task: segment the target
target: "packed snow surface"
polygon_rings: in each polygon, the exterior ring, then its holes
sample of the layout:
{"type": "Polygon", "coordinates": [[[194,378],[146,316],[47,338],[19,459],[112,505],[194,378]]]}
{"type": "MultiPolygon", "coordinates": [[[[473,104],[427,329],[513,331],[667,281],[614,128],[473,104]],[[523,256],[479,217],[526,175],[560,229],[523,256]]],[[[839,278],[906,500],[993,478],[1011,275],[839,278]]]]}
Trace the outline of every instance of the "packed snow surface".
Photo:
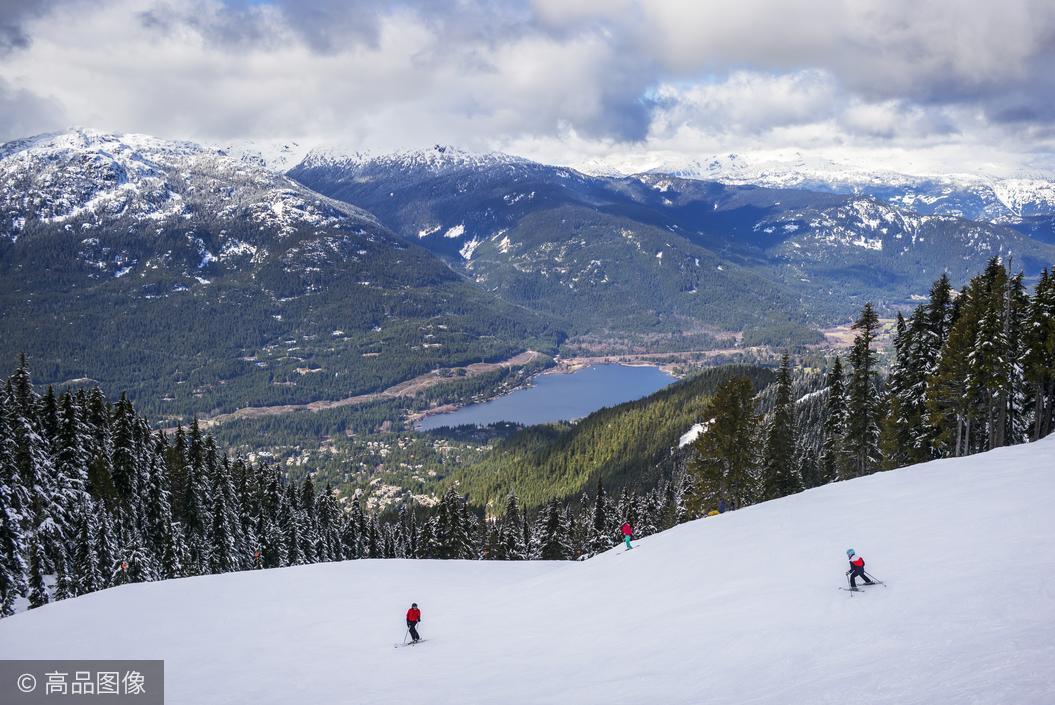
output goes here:
{"type": "Polygon", "coordinates": [[[0,658],[164,658],[168,702],[178,705],[378,703],[741,704],[1039,705],[1055,702],[1055,591],[1049,578],[1055,571],[1055,443],[1055,438],[962,459],[944,460],[829,486],[685,525],[641,541],[627,554],[621,547],[583,563],[359,561],[126,586],[58,603],[0,621],[0,658]],[[866,559],[868,570],[889,583],[854,594],[844,591],[845,550],[852,546],[866,559]],[[403,614],[413,600],[423,608],[422,645],[393,649],[404,638],[403,614]]]}

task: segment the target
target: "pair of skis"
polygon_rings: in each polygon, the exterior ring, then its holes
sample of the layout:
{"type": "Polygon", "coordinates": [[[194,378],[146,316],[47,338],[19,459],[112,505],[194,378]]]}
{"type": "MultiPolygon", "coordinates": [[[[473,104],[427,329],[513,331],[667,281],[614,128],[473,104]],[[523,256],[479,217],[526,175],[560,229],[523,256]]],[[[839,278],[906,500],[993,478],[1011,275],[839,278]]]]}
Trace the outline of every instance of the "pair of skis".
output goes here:
{"type": "Polygon", "coordinates": [[[872,583],[863,582],[859,587],[853,587],[849,585],[849,579],[848,582],[848,586],[844,587],[839,587],[840,590],[850,592],[852,597],[855,592],[860,592],[864,586],[870,587],[876,585],[881,585],[886,588],[886,582],[876,579],[875,577],[865,573],[865,574],[872,583]]]}
{"type": "Polygon", "coordinates": [[[423,638],[416,641],[409,641],[407,642],[394,644],[394,648],[398,648],[415,646],[427,640],[423,638]]]}

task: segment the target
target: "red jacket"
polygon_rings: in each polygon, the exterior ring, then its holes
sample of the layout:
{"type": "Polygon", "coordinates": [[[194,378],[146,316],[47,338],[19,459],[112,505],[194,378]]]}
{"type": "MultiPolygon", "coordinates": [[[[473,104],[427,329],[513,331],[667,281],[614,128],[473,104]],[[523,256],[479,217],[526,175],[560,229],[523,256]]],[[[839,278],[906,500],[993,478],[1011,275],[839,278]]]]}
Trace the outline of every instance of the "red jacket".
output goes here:
{"type": "Polygon", "coordinates": [[[421,621],[421,613],[419,609],[415,608],[412,608],[408,610],[406,617],[407,621],[416,623],[421,621]]]}
{"type": "Polygon", "coordinates": [[[621,531],[624,536],[632,536],[632,529],[629,523],[627,522],[621,526],[621,531]]]}
{"type": "Polygon", "coordinates": [[[855,555],[850,561],[851,566],[855,568],[863,569],[865,564],[864,560],[860,555],[855,555]]]}

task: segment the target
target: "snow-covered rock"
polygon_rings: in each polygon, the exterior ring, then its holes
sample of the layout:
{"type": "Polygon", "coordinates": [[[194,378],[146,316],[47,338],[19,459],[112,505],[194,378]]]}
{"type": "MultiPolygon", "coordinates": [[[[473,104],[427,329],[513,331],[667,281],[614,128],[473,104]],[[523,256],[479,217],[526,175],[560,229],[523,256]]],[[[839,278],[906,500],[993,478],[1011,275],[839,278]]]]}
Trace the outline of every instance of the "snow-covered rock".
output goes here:
{"type": "Polygon", "coordinates": [[[167,699],[180,705],[402,703],[408,700],[465,705],[538,703],[712,705],[864,702],[874,705],[917,703],[1030,704],[1054,703],[1055,602],[1045,577],[1055,569],[1055,482],[1055,436],[1043,441],[960,459],[943,460],[828,486],[688,524],[640,541],[629,554],[620,547],[583,563],[367,560],[211,576],[113,588],[0,620],[0,658],[165,658],[167,699]],[[867,570],[888,583],[853,594],[844,591],[845,550],[852,545],[867,561],[867,570]],[[405,636],[404,613],[412,601],[422,606],[424,644],[395,649],[405,636]]]}

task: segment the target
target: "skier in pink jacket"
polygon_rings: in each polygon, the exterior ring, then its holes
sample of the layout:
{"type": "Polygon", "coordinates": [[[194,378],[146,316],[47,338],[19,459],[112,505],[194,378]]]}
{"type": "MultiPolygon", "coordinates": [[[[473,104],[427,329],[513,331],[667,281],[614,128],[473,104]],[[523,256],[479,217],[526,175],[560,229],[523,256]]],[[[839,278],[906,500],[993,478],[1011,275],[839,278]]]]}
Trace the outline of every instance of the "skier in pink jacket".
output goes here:
{"type": "Polygon", "coordinates": [[[631,526],[628,522],[624,522],[621,527],[621,531],[625,544],[627,550],[632,549],[631,540],[633,532],[631,526]]]}

